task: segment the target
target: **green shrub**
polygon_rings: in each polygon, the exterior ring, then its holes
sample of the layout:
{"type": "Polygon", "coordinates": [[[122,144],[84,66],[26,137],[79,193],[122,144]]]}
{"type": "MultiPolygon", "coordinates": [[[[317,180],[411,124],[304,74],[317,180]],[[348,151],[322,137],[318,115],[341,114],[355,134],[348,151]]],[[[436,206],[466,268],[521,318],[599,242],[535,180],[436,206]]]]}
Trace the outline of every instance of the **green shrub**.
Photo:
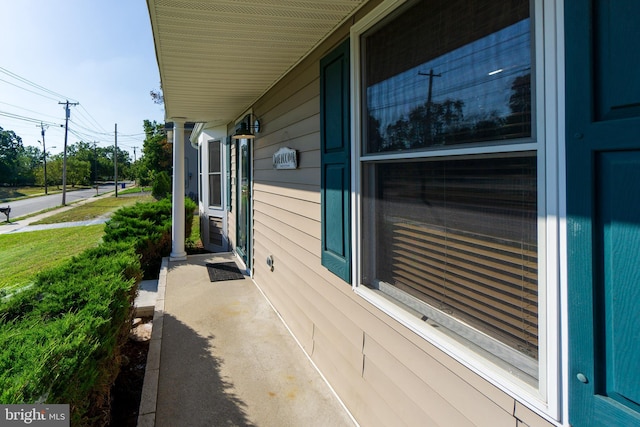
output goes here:
{"type": "MultiPolygon", "coordinates": [[[[171,231],[172,223],[171,217],[172,207],[171,200],[167,198],[157,202],[139,203],[133,206],[119,209],[106,224],[104,242],[128,242],[133,245],[140,256],[140,261],[146,278],[157,277],[162,258],[169,255],[171,250],[171,231]]],[[[185,198],[185,236],[189,236],[191,232],[193,214],[197,206],[191,199],[185,198]]]]}
{"type": "Polygon", "coordinates": [[[185,237],[187,240],[192,233],[193,221],[193,217],[195,213],[197,208],[197,204],[193,200],[189,198],[185,198],[185,237]]]}
{"type": "Polygon", "coordinates": [[[152,187],[152,196],[158,200],[166,198],[171,192],[171,178],[165,170],[154,175],[152,187]]]}
{"type": "MultiPolygon", "coordinates": [[[[0,299],[0,403],[65,403],[71,405],[71,424],[75,426],[106,425],[109,417],[110,389],[119,371],[120,361],[120,350],[128,335],[137,282],[142,278],[141,263],[142,259],[149,266],[161,260],[171,250],[171,201],[167,199],[154,203],[145,203],[119,209],[106,225],[104,242],[96,248],[87,250],[59,267],[39,273],[33,285],[7,298],[0,299]]],[[[192,200],[185,199],[185,236],[190,235],[193,214],[196,206],[192,200]]]]}
{"type": "Polygon", "coordinates": [[[104,425],[108,421],[110,388],[118,373],[120,350],[128,334],[137,284],[141,277],[138,257],[131,245],[126,243],[105,243],[96,248],[88,250],[61,266],[39,274],[33,286],[0,302],[0,403],[27,403],[42,402],[71,404],[72,425],[104,425]]]}

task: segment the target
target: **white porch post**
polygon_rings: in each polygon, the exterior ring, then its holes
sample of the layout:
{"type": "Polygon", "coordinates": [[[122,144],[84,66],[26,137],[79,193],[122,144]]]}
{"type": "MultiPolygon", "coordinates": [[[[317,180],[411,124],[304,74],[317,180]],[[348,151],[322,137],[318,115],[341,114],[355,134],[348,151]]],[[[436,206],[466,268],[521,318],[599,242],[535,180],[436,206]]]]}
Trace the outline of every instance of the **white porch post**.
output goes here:
{"type": "Polygon", "coordinates": [[[172,204],[172,250],[170,256],[170,260],[175,261],[186,260],[186,253],[184,249],[185,233],[185,223],[184,200],[185,196],[184,181],[185,177],[184,170],[184,122],[174,120],[173,135],[173,171],[172,204]]]}

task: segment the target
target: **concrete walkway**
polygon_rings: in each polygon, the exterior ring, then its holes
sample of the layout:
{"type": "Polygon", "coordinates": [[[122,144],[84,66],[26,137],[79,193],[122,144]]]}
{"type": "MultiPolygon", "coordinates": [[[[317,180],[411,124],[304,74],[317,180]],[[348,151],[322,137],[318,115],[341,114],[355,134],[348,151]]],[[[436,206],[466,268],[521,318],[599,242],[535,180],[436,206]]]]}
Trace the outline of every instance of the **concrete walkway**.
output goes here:
{"type": "Polygon", "coordinates": [[[138,423],[138,427],[159,426],[354,426],[354,422],[294,339],[255,283],[249,278],[215,282],[210,281],[205,264],[209,262],[227,262],[235,260],[231,254],[190,255],[187,261],[171,262],[164,260],[158,285],[157,300],[138,423]]]}

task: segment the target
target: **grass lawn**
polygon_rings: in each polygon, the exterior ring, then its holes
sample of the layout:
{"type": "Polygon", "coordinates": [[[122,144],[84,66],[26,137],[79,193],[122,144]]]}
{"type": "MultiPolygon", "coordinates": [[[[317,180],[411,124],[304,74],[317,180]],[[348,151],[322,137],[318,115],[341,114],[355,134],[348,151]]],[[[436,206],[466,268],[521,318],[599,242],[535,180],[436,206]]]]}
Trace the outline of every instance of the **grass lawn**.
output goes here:
{"type": "Polygon", "coordinates": [[[0,187],[0,202],[6,202],[11,200],[34,196],[37,195],[44,195],[44,187],[0,187]]]}
{"type": "Polygon", "coordinates": [[[33,225],[44,224],[50,224],[66,222],[82,221],[91,220],[106,215],[115,211],[124,206],[129,206],[139,202],[148,202],[154,200],[152,196],[146,195],[140,196],[110,197],[73,207],[72,209],[56,214],[33,223],[33,225]]]}
{"type": "Polygon", "coordinates": [[[118,190],[118,194],[120,195],[129,194],[133,194],[143,192],[149,192],[153,189],[152,188],[151,186],[147,186],[143,187],[139,187],[129,188],[122,190],[118,190]]]}
{"type": "Polygon", "coordinates": [[[82,227],[73,227],[32,232],[0,234],[0,289],[6,289],[23,286],[29,283],[34,275],[43,270],[56,265],[88,248],[97,246],[104,233],[104,224],[82,227]]]}
{"type": "MultiPolygon", "coordinates": [[[[72,227],[48,230],[18,233],[0,234],[0,290],[22,286],[28,284],[36,273],[45,269],[55,266],[88,248],[97,246],[101,240],[104,233],[104,224],[90,226],[72,227]]],[[[37,224],[47,224],[65,222],[89,220],[111,213],[123,206],[133,205],[137,202],[147,202],[155,199],[150,196],[108,197],[82,205],[75,206],[68,210],[42,220],[37,224]]]]}
{"type": "Polygon", "coordinates": [[[187,236],[185,240],[185,249],[188,254],[199,253],[204,249],[201,239],[200,232],[200,216],[196,213],[193,217],[192,223],[192,227],[190,236],[187,236]]]}

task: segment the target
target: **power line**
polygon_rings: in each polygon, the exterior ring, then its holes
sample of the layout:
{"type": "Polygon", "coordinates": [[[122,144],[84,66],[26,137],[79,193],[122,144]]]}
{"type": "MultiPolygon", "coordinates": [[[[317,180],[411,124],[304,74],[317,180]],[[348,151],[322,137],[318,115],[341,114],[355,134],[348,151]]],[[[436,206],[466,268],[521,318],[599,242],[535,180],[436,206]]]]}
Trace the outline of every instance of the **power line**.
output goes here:
{"type": "Polygon", "coordinates": [[[99,126],[97,126],[80,111],[80,109],[76,109],[76,120],[73,120],[73,122],[78,123],[82,123],[85,127],[93,129],[95,129],[99,126]]]}
{"type": "Polygon", "coordinates": [[[52,116],[45,114],[32,110],[22,107],[12,104],[1,101],[0,100],[0,104],[2,104],[22,110],[37,114],[45,117],[49,117],[53,119],[57,119],[57,117],[52,116]]]}
{"type": "MultiPolygon", "coordinates": [[[[71,128],[69,128],[69,133],[77,137],[80,141],[87,142],[96,139],[100,139],[98,138],[94,138],[92,135],[80,132],[71,128]]],[[[136,149],[137,146],[128,144],[123,144],[119,142],[118,146],[130,149],[136,149]]],[[[100,141],[96,141],[97,143],[102,144],[107,144],[100,141]]],[[[118,137],[120,137],[120,134],[118,134],[118,137]]],[[[110,135],[108,136],[112,136],[114,135],[110,135]]]]}
{"type": "MultiPolygon", "coordinates": [[[[75,100],[71,98],[58,93],[38,84],[31,81],[25,78],[2,67],[0,67],[0,72],[1,72],[34,88],[38,89],[51,95],[56,97],[57,99],[62,98],[75,100]]],[[[27,89],[20,87],[21,89],[27,90],[27,89]]],[[[12,84],[12,83],[4,81],[7,83],[12,84]]],[[[13,84],[14,86],[19,87],[19,86],[13,84]]]]}
{"type": "Polygon", "coordinates": [[[28,89],[11,82],[7,81],[3,79],[0,79],[0,81],[4,82],[18,88],[34,94],[51,100],[56,100],[58,99],[48,96],[42,94],[28,89]]]}
{"type": "MultiPolygon", "coordinates": [[[[75,102],[71,102],[70,105],[80,105],[80,108],[85,112],[88,117],[89,126],[94,126],[104,131],[103,133],[97,132],[87,127],[83,127],[86,131],[104,136],[110,135],[95,119],[84,106],[81,105],[73,98],[63,95],[45,87],[30,80],[0,66],[0,72],[41,92],[57,97],[53,98],[42,93],[37,92],[12,82],[2,79],[0,81],[1,81],[36,95],[55,101],[60,98],[70,99],[75,102]]],[[[14,114],[11,118],[26,120],[32,122],[36,122],[41,120],[29,118],[24,118],[14,114]]],[[[23,109],[22,107],[14,106],[15,107],[23,109]]]]}
{"type": "Polygon", "coordinates": [[[121,138],[122,136],[127,137],[134,137],[147,135],[143,132],[142,133],[132,134],[120,134],[121,138]]]}
{"type": "Polygon", "coordinates": [[[71,122],[75,124],[78,127],[85,130],[86,131],[96,135],[109,136],[110,136],[114,133],[104,132],[97,132],[94,130],[84,126],[80,125],[79,122],[75,121],[76,120],[71,120],[71,122]]]}
{"type": "Polygon", "coordinates": [[[94,124],[103,131],[106,132],[108,131],[102,127],[89,112],[83,105],[80,105],[80,109],[85,111],[88,116],[92,119],[94,124]]]}
{"type": "Polygon", "coordinates": [[[36,124],[42,122],[46,124],[54,126],[58,126],[58,124],[51,122],[47,121],[43,121],[43,120],[25,116],[18,115],[18,114],[1,111],[0,112],[0,116],[4,116],[10,118],[29,122],[36,123],[36,124]]]}
{"type": "Polygon", "coordinates": [[[73,129],[69,129],[68,131],[75,136],[81,141],[87,141],[97,139],[92,135],[86,134],[73,129]]]}

